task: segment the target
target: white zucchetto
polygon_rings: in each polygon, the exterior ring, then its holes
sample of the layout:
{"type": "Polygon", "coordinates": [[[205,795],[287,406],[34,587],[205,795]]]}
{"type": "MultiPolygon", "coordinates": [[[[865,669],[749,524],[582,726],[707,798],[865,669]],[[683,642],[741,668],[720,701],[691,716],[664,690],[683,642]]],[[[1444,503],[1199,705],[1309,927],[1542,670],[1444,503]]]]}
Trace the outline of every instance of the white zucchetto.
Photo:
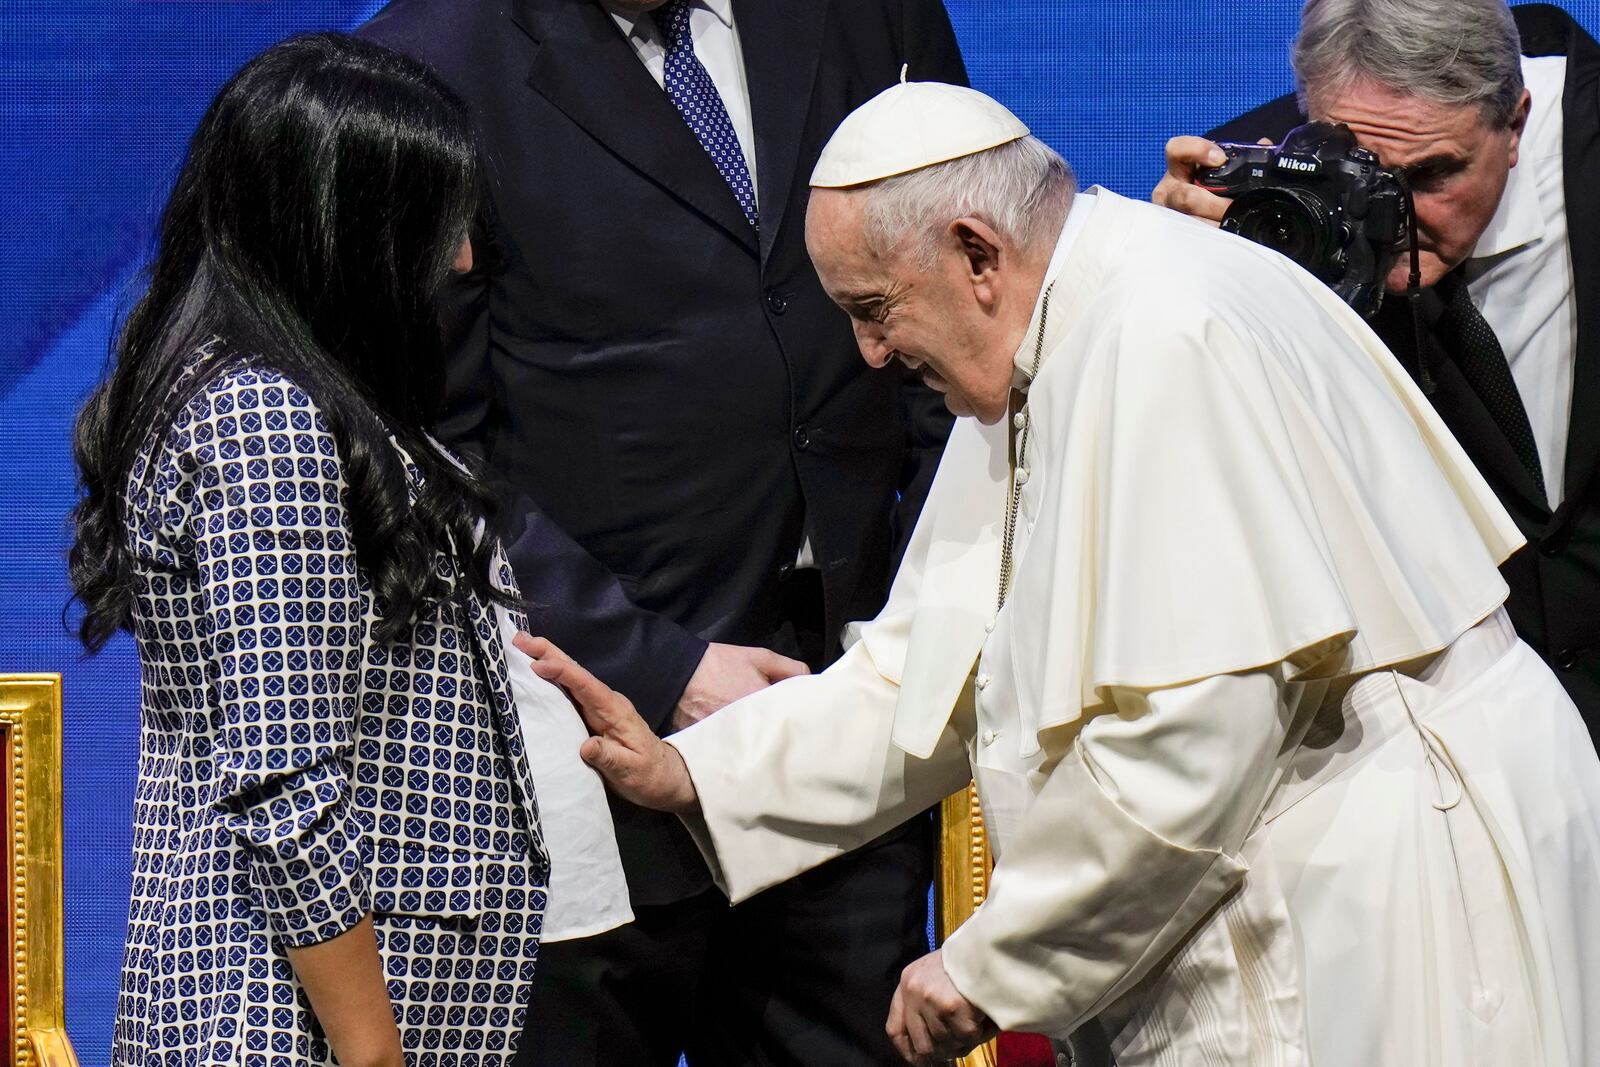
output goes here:
{"type": "Polygon", "coordinates": [[[844,119],[823,150],[809,182],[812,187],[840,188],[865,184],[981,152],[1029,135],[1029,129],[1004,106],[981,92],[961,86],[935,82],[908,82],[903,80],[857,108],[844,119]]]}

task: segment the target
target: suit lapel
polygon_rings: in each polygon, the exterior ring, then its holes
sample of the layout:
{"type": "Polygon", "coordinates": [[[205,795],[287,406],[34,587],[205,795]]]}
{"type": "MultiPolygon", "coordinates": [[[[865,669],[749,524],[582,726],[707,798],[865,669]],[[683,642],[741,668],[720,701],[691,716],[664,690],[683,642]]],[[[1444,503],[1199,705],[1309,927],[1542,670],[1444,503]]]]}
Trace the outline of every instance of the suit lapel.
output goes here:
{"type": "Polygon", "coordinates": [[[1436,392],[1428,398],[1454,432],[1477,466],[1496,483],[1541,514],[1548,513],[1548,503],[1514,449],[1481,400],[1443,349],[1435,345],[1431,370],[1436,381],[1436,392]]]}
{"type": "Polygon", "coordinates": [[[1416,338],[1409,308],[1403,296],[1386,300],[1371,325],[1414,378],[1418,378],[1418,340],[1426,348],[1435,389],[1427,398],[1452,431],[1474,463],[1493,485],[1498,496],[1513,496],[1527,508],[1534,508],[1540,514],[1548,513],[1548,504],[1507,438],[1456,365],[1438,332],[1443,305],[1438,293],[1431,289],[1422,292],[1423,336],[1416,338]]]}
{"type": "Polygon", "coordinates": [[[820,54],[825,5],[813,3],[735,0],[734,17],[743,56],[753,121],[761,220],[760,237],[762,261],[766,259],[779,232],[795,179],[808,180],[809,176],[795,174],[820,54]]]}
{"type": "Polygon", "coordinates": [[[1600,185],[1600,48],[1574,25],[1571,29],[1566,86],[1563,95],[1564,190],[1577,312],[1577,338],[1573,376],[1573,393],[1564,477],[1564,496],[1555,524],[1561,524],[1594,487],[1600,460],[1600,291],[1600,238],[1600,201],[1593,193],[1600,185]]]}
{"type": "Polygon", "coordinates": [[[627,164],[645,175],[756,253],[756,234],[743,215],[735,197],[666,94],[657,86],[607,13],[594,0],[517,0],[511,20],[539,45],[527,79],[528,85],[627,164]]]}

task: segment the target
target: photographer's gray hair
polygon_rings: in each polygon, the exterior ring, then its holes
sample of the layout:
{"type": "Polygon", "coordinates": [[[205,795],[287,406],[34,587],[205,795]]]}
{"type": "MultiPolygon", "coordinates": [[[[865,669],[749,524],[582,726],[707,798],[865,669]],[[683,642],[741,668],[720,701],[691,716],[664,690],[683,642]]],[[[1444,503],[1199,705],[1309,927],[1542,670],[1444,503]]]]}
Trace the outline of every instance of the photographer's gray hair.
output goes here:
{"type": "Polygon", "coordinates": [[[1293,62],[1302,108],[1311,114],[1313,101],[1344,90],[1356,81],[1369,80],[1400,92],[1450,106],[1476,104],[1490,124],[1503,127],[1512,120],[1523,88],[1519,36],[1508,5],[1501,0],[1308,0],[1303,9],[1300,30],[1294,45],[1293,62]]]}

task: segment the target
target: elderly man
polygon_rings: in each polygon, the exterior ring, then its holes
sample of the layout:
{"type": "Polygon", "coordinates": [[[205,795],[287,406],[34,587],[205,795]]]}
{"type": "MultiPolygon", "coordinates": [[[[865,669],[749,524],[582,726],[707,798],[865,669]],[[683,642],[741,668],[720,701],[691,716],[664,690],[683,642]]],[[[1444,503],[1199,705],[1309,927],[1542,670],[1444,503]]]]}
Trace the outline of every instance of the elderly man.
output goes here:
{"type": "Polygon", "coordinates": [[[819,158],[807,226],[808,246],[829,294],[851,313],[866,361],[912,365],[961,415],[887,605],[840,661],[820,675],[782,682],[661,743],[619,698],[545,641],[519,637],[541,674],[569,688],[597,734],[582,752],[627,797],[684,814],[731,895],[742,898],[866,840],[976,777],[998,857],[990,898],[939,950],[905,970],[886,1025],[905,1057],[926,1064],[962,1051],[997,1027],[1067,1036],[1092,1024],[1122,1067],[1596,1064],[1600,1050],[1600,765],[1568,696],[1505,621],[1497,563],[1518,546],[1516,529],[1404,372],[1352,311],[1290,261],[1231,235],[1097,189],[1075,195],[1067,166],[996,102],[970,90],[914,83],[893,87],[849,116],[819,158]]]}
{"type": "MultiPolygon", "coordinates": [[[[1502,0],[1309,0],[1292,57],[1300,93],[1266,104],[1212,134],[1222,140],[1278,139],[1306,116],[1349,125],[1360,143],[1411,176],[1419,225],[1425,324],[1421,356],[1438,386],[1429,398],[1517,523],[1529,545],[1505,563],[1509,614],[1519,634],[1552,665],[1596,736],[1600,736],[1600,421],[1600,222],[1600,47],[1562,10],[1542,3],[1508,10],[1502,0]]],[[[1203,218],[1219,220],[1229,203],[1189,183],[1195,165],[1217,161],[1221,153],[1210,140],[1182,136],[1168,143],[1168,174],[1154,190],[1155,201],[1203,218]]],[[[1419,372],[1417,333],[1405,301],[1391,300],[1372,325],[1410,372],[1419,372]]],[[[1389,280],[1394,291],[1405,288],[1409,257],[1403,257],[1389,280]]]]}

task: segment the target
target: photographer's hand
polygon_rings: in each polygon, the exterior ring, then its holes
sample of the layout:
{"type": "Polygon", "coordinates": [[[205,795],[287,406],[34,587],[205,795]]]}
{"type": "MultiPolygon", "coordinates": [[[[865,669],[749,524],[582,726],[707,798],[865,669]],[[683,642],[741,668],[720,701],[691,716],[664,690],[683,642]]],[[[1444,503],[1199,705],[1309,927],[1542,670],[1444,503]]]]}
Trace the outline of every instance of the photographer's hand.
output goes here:
{"type": "Polygon", "coordinates": [[[1226,158],[1222,150],[1212,141],[1197,136],[1177,136],[1166,143],[1167,173],[1152,191],[1151,198],[1154,203],[1214,223],[1220,222],[1230,202],[1193,184],[1193,173],[1200,167],[1221,165],[1226,158]]]}

